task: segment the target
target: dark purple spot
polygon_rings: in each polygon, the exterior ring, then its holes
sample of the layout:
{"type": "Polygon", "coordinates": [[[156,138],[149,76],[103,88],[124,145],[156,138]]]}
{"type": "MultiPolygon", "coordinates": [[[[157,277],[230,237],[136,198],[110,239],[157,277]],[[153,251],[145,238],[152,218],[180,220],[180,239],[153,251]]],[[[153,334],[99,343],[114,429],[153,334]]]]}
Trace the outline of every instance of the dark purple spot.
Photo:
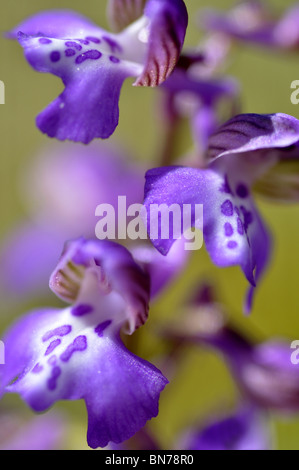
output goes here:
{"type": "Polygon", "coordinates": [[[79,55],[76,59],[76,63],[79,64],[80,64],[89,59],[92,60],[98,60],[102,56],[101,52],[100,52],[96,50],[89,50],[79,55]]]}
{"type": "Polygon", "coordinates": [[[68,335],[71,331],[72,329],[71,325],[65,325],[52,330],[51,330],[45,333],[42,339],[43,342],[47,341],[51,338],[55,336],[60,336],[60,337],[68,335]]]}
{"type": "Polygon", "coordinates": [[[238,243],[234,241],[229,241],[227,244],[227,246],[229,249],[233,249],[237,248],[238,244],[238,243]]]}
{"type": "Polygon", "coordinates": [[[238,216],[237,223],[237,229],[239,234],[242,235],[244,234],[244,229],[243,224],[240,218],[238,216]]]}
{"type": "Polygon", "coordinates": [[[73,41],[69,41],[65,42],[65,45],[70,48],[74,48],[79,51],[82,50],[82,46],[79,44],[73,41]]]}
{"type": "Polygon", "coordinates": [[[78,351],[78,352],[83,351],[87,349],[87,340],[86,336],[81,335],[83,336],[78,336],[73,342],[73,343],[69,345],[65,351],[61,354],[60,359],[64,362],[65,362],[69,361],[73,354],[78,351]]]}
{"type": "Polygon", "coordinates": [[[122,49],[120,45],[114,40],[109,37],[105,36],[102,37],[102,38],[108,45],[113,53],[116,52],[122,52],[122,49]]]}
{"type": "Polygon", "coordinates": [[[55,63],[59,61],[61,56],[59,51],[53,51],[50,55],[50,60],[55,63]]]}
{"type": "Polygon", "coordinates": [[[71,48],[65,50],[65,56],[68,57],[74,56],[76,53],[77,52],[73,49],[69,49],[71,48]]]}
{"type": "Polygon", "coordinates": [[[221,211],[223,215],[228,216],[232,216],[233,214],[233,205],[231,201],[230,200],[226,200],[221,206],[221,211]]]}
{"type": "Polygon", "coordinates": [[[48,389],[53,391],[54,390],[56,389],[57,384],[57,380],[58,378],[61,374],[61,369],[58,367],[54,367],[52,370],[51,376],[49,380],[47,381],[48,389]]]}
{"type": "Polygon", "coordinates": [[[55,339],[57,340],[52,341],[48,347],[45,353],[45,356],[47,356],[51,354],[55,349],[56,348],[61,344],[61,340],[59,339],[55,339]]]}
{"type": "Polygon", "coordinates": [[[234,231],[232,225],[229,223],[225,223],[224,227],[225,233],[226,236],[229,237],[233,235],[234,231]]]}
{"type": "Polygon", "coordinates": [[[244,228],[246,232],[249,226],[253,221],[253,217],[252,213],[245,208],[246,207],[241,206],[241,208],[240,208],[244,218],[244,228]]]}
{"type": "Polygon", "coordinates": [[[235,211],[238,216],[240,216],[240,211],[238,207],[236,205],[235,207],[235,211]]]}
{"type": "Polygon", "coordinates": [[[232,192],[229,184],[227,175],[225,175],[225,179],[223,184],[222,185],[220,189],[220,192],[228,194],[232,194],[232,192]]]}
{"type": "Polygon", "coordinates": [[[112,63],[116,64],[120,63],[120,59],[114,56],[110,56],[109,58],[112,63]]]}
{"type": "Polygon", "coordinates": [[[111,320],[107,320],[107,321],[101,323],[95,328],[95,332],[99,337],[103,337],[103,334],[105,330],[112,322],[111,320]]]}
{"type": "Polygon", "coordinates": [[[32,370],[32,373],[36,374],[40,374],[38,373],[42,372],[43,368],[43,366],[42,366],[38,363],[37,363],[32,370]]]}
{"type": "Polygon", "coordinates": [[[89,45],[89,41],[85,39],[80,39],[82,38],[78,39],[75,40],[79,41],[81,44],[85,45],[89,45]]]}
{"type": "Polygon", "coordinates": [[[53,43],[52,42],[50,39],[46,38],[39,38],[39,43],[44,45],[49,44],[53,43]]]}
{"type": "Polygon", "coordinates": [[[98,38],[90,36],[86,37],[86,40],[92,42],[96,44],[100,44],[101,42],[102,41],[98,38]]]}
{"type": "Polygon", "coordinates": [[[94,309],[93,308],[91,305],[85,304],[80,304],[72,308],[71,313],[73,316],[78,317],[79,317],[92,313],[94,309]]]}
{"type": "Polygon", "coordinates": [[[241,198],[243,199],[247,198],[249,194],[249,190],[248,190],[247,186],[241,183],[237,186],[236,191],[237,195],[241,198]]]}

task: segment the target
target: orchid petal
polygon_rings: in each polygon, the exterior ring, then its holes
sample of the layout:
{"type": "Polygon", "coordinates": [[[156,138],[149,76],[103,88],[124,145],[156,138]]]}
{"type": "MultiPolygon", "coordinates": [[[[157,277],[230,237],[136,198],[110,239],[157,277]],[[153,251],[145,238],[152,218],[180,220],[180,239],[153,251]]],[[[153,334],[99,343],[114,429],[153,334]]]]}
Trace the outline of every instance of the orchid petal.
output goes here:
{"type": "Polygon", "coordinates": [[[134,86],[157,86],[164,82],[169,77],[178,61],[183,45],[188,22],[188,14],[183,0],[149,0],[146,5],[145,12],[145,16],[150,19],[148,46],[148,50],[144,68],[142,73],[135,82],[134,86]]]}
{"type": "MultiPolygon", "coordinates": [[[[172,204],[180,205],[182,221],[184,223],[184,205],[191,205],[192,217],[188,222],[191,227],[197,225],[196,214],[196,205],[203,205],[203,233],[207,249],[213,261],[217,266],[224,267],[240,265],[246,277],[254,288],[269,261],[270,249],[270,240],[267,230],[264,226],[250,195],[250,189],[243,174],[237,171],[233,178],[229,172],[225,173],[224,169],[216,166],[212,169],[202,170],[188,168],[174,167],[151,170],[146,174],[145,203],[149,221],[151,206],[165,204],[170,208],[172,204]]],[[[151,238],[154,245],[162,254],[166,255],[176,238],[171,236],[165,239],[161,238],[151,238]]],[[[246,311],[248,310],[252,300],[252,290],[248,298],[246,311]]],[[[233,160],[229,163],[235,167],[237,162],[233,160]]],[[[150,221],[147,226],[151,235],[151,226],[150,221]]]]}

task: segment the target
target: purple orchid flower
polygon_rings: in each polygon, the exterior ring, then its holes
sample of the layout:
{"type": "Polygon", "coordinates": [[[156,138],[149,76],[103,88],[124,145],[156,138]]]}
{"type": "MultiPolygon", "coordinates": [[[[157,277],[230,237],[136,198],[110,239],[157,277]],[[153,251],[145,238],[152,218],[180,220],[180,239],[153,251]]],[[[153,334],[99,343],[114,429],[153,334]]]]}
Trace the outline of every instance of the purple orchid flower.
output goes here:
{"type": "Polygon", "coordinates": [[[299,411],[299,368],[292,359],[293,351],[290,344],[284,339],[273,339],[266,341],[257,341],[255,333],[246,335],[229,322],[221,304],[210,296],[207,300],[203,299],[202,290],[199,297],[190,303],[179,324],[164,329],[164,336],[172,341],[177,349],[184,344],[194,344],[211,348],[223,357],[245,402],[251,404],[258,409],[264,411],[273,411],[290,414],[299,411]]]}
{"type": "MultiPolygon", "coordinates": [[[[271,239],[253,200],[251,189],[256,181],[280,160],[298,158],[299,120],[284,114],[262,115],[247,114],[237,116],[226,123],[210,138],[207,154],[208,164],[204,169],[181,167],[167,167],[150,170],[146,175],[145,196],[144,204],[147,210],[148,228],[150,234],[150,209],[152,204],[165,204],[170,208],[172,204],[179,204],[183,216],[185,205],[190,205],[192,213],[192,225],[196,227],[201,221],[196,220],[196,205],[203,204],[203,231],[206,247],[214,263],[221,268],[239,264],[251,286],[245,304],[245,312],[251,311],[254,291],[269,261],[271,250],[271,239]]],[[[167,239],[151,237],[154,245],[162,254],[167,254],[175,239],[173,235],[167,239]]],[[[184,220],[180,225],[186,229],[184,220]]]]}
{"type": "Polygon", "coordinates": [[[197,157],[206,151],[209,137],[214,133],[222,122],[235,114],[233,110],[239,95],[239,83],[234,79],[223,75],[223,67],[227,59],[230,41],[215,36],[200,44],[198,48],[185,52],[181,55],[177,66],[167,80],[162,84],[161,103],[162,121],[165,128],[166,139],[163,160],[165,164],[172,160],[176,147],[177,128],[181,118],[189,118],[192,135],[196,148],[197,157]],[[220,103],[225,103],[227,111],[226,117],[220,116],[219,109],[220,103]]]}
{"type": "Polygon", "coordinates": [[[111,441],[118,443],[130,438],[153,417],[157,416],[159,396],[167,383],[166,378],[154,366],[134,355],[126,349],[120,338],[120,332],[131,334],[146,321],[148,314],[149,292],[149,278],[134,261],[129,252],[123,247],[112,242],[88,241],[80,239],[68,243],[60,260],[50,279],[50,286],[56,295],[72,305],[64,309],[43,309],[32,313],[17,322],[5,336],[6,364],[0,368],[1,390],[20,394],[27,404],[36,412],[47,410],[58,400],[85,400],[88,413],[88,443],[91,448],[104,447],[111,441]]]}
{"type": "Polygon", "coordinates": [[[255,345],[243,335],[236,331],[233,327],[225,327],[216,334],[202,340],[207,344],[218,350],[224,357],[229,366],[242,394],[253,403],[261,408],[287,413],[299,412],[299,375],[298,366],[291,363],[291,352],[290,345],[284,340],[269,341],[255,345]]]}
{"type": "MultiPolygon", "coordinates": [[[[69,143],[58,149],[56,144],[48,147],[37,156],[22,175],[21,188],[21,197],[29,213],[28,219],[11,231],[2,243],[0,251],[0,269],[1,291],[6,299],[18,299],[36,294],[46,294],[49,276],[55,264],[65,240],[81,237],[88,238],[95,238],[95,228],[96,224],[95,209],[100,204],[109,204],[115,209],[116,236],[118,231],[118,196],[126,197],[127,207],[137,203],[141,205],[143,200],[145,167],[129,160],[119,148],[108,143],[101,142],[87,146],[69,143]]],[[[128,240],[122,240],[130,250],[138,264],[142,265],[151,277],[151,298],[162,292],[174,277],[180,274],[187,261],[188,255],[183,246],[178,243],[166,258],[154,249],[150,242],[137,242],[133,244],[128,240]]]]}
{"type": "Polygon", "coordinates": [[[298,23],[299,17],[299,7],[297,4],[289,9],[281,19],[275,18],[270,9],[262,2],[254,0],[249,0],[238,5],[227,14],[223,14],[210,10],[201,13],[201,24],[206,30],[221,33],[232,39],[260,45],[280,50],[287,50],[298,49],[299,43],[298,23]]]}
{"type": "MultiPolygon", "coordinates": [[[[37,117],[37,126],[43,133],[61,140],[70,140],[87,144],[95,138],[109,138],[117,126],[119,117],[118,103],[122,84],[127,77],[137,77],[134,86],[158,86],[171,74],[178,60],[183,44],[188,21],[187,11],[183,0],[148,0],[144,9],[144,15],[121,32],[116,34],[105,31],[84,17],[71,11],[52,11],[40,13],[26,20],[15,28],[10,34],[10,38],[17,38],[24,49],[26,58],[30,65],[39,72],[51,73],[61,78],[65,86],[65,91],[37,117]]],[[[134,0],[128,2],[118,2],[118,13],[123,9],[125,13],[130,10],[128,3],[133,7],[141,3],[134,0]]],[[[113,2],[116,9],[117,2],[113,2]]]]}
{"type": "Polygon", "coordinates": [[[244,405],[233,414],[223,417],[218,416],[215,420],[209,420],[202,428],[198,429],[198,427],[191,430],[184,437],[179,447],[186,450],[216,450],[220,451],[229,450],[271,450],[271,438],[267,423],[266,416],[254,407],[244,405]]]}
{"type": "MultiPolygon", "coordinates": [[[[209,138],[216,130],[220,124],[219,117],[217,113],[218,106],[220,102],[225,100],[233,102],[239,92],[239,88],[236,80],[229,78],[205,78],[201,76],[200,64],[194,63],[186,70],[182,67],[177,66],[172,74],[163,85],[163,89],[166,94],[168,113],[172,115],[187,115],[191,121],[191,127],[194,140],[198,147],[202,152],[206,151],[209,138]]],[[[184,60],[188,60],[188,56],[184,56],[184,60]]]]}
{"type": "Polygon", "coordinates": [[[65,240],[74,239],[80,237],[95,238],[95,227],[96,223],[95,210],[98,205],[103,203],[112,205],[117,210],[118,196],[125,196],[128,205],[138,202],[142,203],[144,186],[144,169],[142,165],[133,164],[119,148],[102,142],[86,146],[69,143],[62,148],[54,144],[42,150],[22,174],[20,188],[21,200],[25,203],[29,219],[21,223],[2,241],[0,257],[0,269],[1,285],[5,292],[5,297],[31,295],[37,292],[46,292],[49,278],[65,240]]]}

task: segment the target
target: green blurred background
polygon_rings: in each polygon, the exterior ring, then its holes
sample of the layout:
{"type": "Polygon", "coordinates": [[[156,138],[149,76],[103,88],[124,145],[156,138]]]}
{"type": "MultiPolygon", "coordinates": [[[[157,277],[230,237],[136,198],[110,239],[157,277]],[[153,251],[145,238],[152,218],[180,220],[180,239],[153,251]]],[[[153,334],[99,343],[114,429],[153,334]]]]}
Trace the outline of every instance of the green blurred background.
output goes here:
{"type": "MultiPolygon", "coordinates": [[[[261,339],[273,337],[284,337],[292,341],[299,338],[299,251],[297,243],[299,239],[299,205],[275,205],[258,197],[258,204],[265,219],[273,231],[275,249],[270,268],[258,290],[254,310],[249,318],[244,317],[242,311],[243,296],[247,285],[239,268],[221,270],[214,267],[204,249],[194,254],[187,271],[168,290],[167,294],[153,306],[148,324],[138,333],[142,356],[153,359],[159,350],[160,345],[155,333],[158,322],[173,321],[174,316],[179,314],[179,306],[192,290],[204,279],[209,279],[216,285],[218,297],[224,304],[231,317],[247,331],[257,331],[261,339]]],[[[24,61],[22,49],[17,43],[4,39],[0,36],[0,80],[4,81],[6,88],[6,104],[0,106],[0,201],[1,213],[0,238],[4,237],[18,220],[27,214],[19,188],[20,173],[49,140],[35,128],[35,116],[62,91],[62,84],[55,76],[38,74],[24,61]]],[[[163,448],[170,448],[176,435],[197,417],[201,419],[214,412],[232,406],[237,396],[234,385],[222,361],[211,353],[190,348],[179,365],[175,377],[162,395],[159,417],[149,425],[158,434],[163,448]]],[[[243,45],[235,48],[228,72],[239,80],[242,88],[242,111],[258,113],[284,112],[299,118],[299,107],[290,103],[290,83],[299,79],[299,53],[281,54],[243,45]]],[[[120,123],[113,140],[119,141],[138,159],[146,160],[149,168],[156,165],[157,134],[160,126],[155,114],[156,96],[152,90],[132,88],[132,80],[127,80],[121,94],[120,107],[120,123]]],[[[30,15],[42,10],[54,8],[68,8],[76,10],[89,17],[103,27],[107,27],[105,14],[106,0],[86,0],[82,3],[77,0],[13,0],[1,3],[0,32],[5,32],[30,15]]],[[[65,413],[71,425],[62,448],[86,448],[85,439],[86,418],[83,403],[56,404],[55,409],[65,413]]],[[[278,449],[299,449],[299,417],[272,417],[278,449]]],[[[190,16],[186,46],[197,45],[200,37],[196,25],[199,8],[209,6],[226,9],[234,5],[234,1],[215,0],[211,2],[195,0],[186,0],[190,16]]],[[[42,303],[55,303],[54,297],[49,293],[49,299],[32,299],[25,304],[13,303],[2,297],[0,307],[0,333],[11,320],[29,309],[42,303]]],[[[29,418],[32,413],[16,398],[5,397],[2,407],[14,406],[29,418]]],[[[185,152],[192,143],[187,125],[176,153],[185,152]]],[[[289,0],[272,0],[269,4],[281,12],[294,3],[289,0]]]]}

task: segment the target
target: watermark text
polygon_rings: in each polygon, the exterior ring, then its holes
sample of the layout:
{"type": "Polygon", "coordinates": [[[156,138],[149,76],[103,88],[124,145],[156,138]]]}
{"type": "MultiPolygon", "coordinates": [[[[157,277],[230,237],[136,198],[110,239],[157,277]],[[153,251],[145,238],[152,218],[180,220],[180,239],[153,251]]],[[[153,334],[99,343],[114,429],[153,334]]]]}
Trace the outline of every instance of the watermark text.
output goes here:
{"type": "Polygon", "coordinates": [[[119,196],[117,209],[112,204],[100,204],[95,211],[95,215],[100,218],[95,227],[95,234],[98,239],[121,240],[129,239],[132,240],[146,240],[149,236],[151,240],[178,240],[184,238],[185,242],[184,248],[189,251],[194,250],[199,250],[203,245],[203,206],[200,204],[188,205],[190,204],[173,204],[169,205],[165,204],[150,204],[147,208],[141,204],[132,204],[127,207],[126,196],[119,196]]]}
{"type": "Polygon", "coordinates": [[[299,340],[296,340],[292,342],[290,347],[291,347],[292,351],[293,349],[294,351],[291,355],[291,363],[294,365],[298,365],[299,363],[299,340]]]}

